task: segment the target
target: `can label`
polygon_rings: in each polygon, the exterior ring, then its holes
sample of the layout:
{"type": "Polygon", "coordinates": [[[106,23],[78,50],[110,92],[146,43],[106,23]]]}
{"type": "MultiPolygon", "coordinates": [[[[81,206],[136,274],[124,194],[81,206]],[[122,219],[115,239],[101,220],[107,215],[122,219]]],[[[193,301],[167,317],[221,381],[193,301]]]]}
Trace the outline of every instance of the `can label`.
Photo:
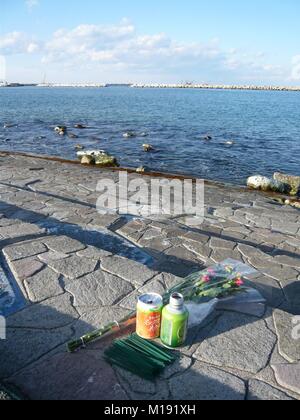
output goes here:
{"type": "Polygon", "coordinates": [[[161,317],[163,305],[163,301],[161,296],[156,294],[148,294],[140,297],[137,307],[137,334],[142,338],[150,340],[155,339],[160,337],[161,317]]]}

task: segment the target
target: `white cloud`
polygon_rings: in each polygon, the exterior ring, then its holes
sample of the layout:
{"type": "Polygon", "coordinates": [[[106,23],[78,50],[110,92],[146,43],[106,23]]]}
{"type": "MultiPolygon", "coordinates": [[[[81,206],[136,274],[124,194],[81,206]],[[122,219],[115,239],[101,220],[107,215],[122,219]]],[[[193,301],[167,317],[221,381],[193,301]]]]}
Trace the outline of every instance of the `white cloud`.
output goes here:
{"type": "MultiPolygon", "coordinates": [[[[128,19],[124,19],[115,25],[102,25],[82,24],[70,29],[62,28],[58,30],[45,42],[39,42],[33,37],[20,32],[13,32],[0,37],[0,54],[6,55],[24,53],[40,53],[42,57],[42,63],[50,65],[54,68],[62,65],[70,71],[76,68],[77,73],[82,69],[92,68],[96,71],[106,72],[109,76],[111,71],[135,75],[144,72],[151,76],[154,72],[168,75],[172,71],[174,75],[178,71],[195,75],[200,81],[203,75],[226,75],[234,80],[249,80],[255,77],[259,80],[278,79],[284,76],[282,67],[266,62],[266,55],[261,52],[248,53],[235,49],[225,50],[221,49],[221,41],[217,38],[212,39],[208,42],[182,42],[172,39],[166,33],[144,34],[139,34],[133,24],[128,19]]],[[[293,65],[293,77],[300,79],[300,57],[295,57],[293,65]]],[[[31,7],[37,4],[37,0],[30,0],[31,7]]]]}
{"type": "Polygon", "coordinates": [[[6,61],[5,57],[4,57],[0,55],[0,82],[4,80],[6,80],[6,61]]]}
{"type": "Polygon", "coordinates": [[[297,55],[292,58],[292,64],[291,79],[294,81],[299,81],[300,79],[300,55],[297,55]]]}
{"type": "Polygon", "coordinates": [[[0,54],[7,55],[27,53],[31,54],[36,52],[40,49],[39,43],[35,42],[34,39],[21,32],[14,31],[10,33],[0,36],[0,54]]]}
{"type": "Polygon", "coordinates": [[[0,53],[6,55],[20,54],[24,54],[28,53],[29,54],[38,52],[40,50],[41,44],[35,41],[33,37],[30,37],[23,33],[15,31],[7,34],[3,36],[0,36],[0,53]]]}
{"type": "Polygon", "coordinates": [[[30,11],[39,5],[39,0],[25,0],[25,3],[29,11],[30,9],[30,11]]]}
{"type": "Polygon", "coordinates": [[[154,67],[160,65],[165,68],[176,63],[181,66],[184,63],[190,63],[199,64],[205,60],[214,60],[221,59],[222,55],[218,45],[218,40],[213,40],[209,43],[205,44],[197,43],[182,43],[171,39],[165,33],[161,33],[150,35],[141,35],[137,33],[135,27],[129,21],[125,19],[118,24],[106,26],[102,25],[79,25],[71,30],[61,29],[55,32],[52,38],[45,45],[43,61],[45,63],[68,61],[79,64],[91,61],[103,66],[125,67],[130,68],[135,67],[140,69],[154,67]]]}
{"type": "Polygon", "coordinates": [[[31,54],[32,53],[34,53],[38,51],[39,49],[39,45],[36,43],[32,42],[28,44],[27,48],[27,52],[31,54]]]}
{"type": "Polygon", "coordinates": [[[259,79],[260,78],[266,80],[272,81],[278,79],[283,79],[285,76],[285,71],[282,66],[274,64],[270,64],[265,62],[266,54],[263,52],[249,53],[241,52],[236,49],[232,49],[224,61],[224,66],[231,71],[237,73],[242,74],[245,80],[247,79],[250,80],[255,78],[259,79]]]}

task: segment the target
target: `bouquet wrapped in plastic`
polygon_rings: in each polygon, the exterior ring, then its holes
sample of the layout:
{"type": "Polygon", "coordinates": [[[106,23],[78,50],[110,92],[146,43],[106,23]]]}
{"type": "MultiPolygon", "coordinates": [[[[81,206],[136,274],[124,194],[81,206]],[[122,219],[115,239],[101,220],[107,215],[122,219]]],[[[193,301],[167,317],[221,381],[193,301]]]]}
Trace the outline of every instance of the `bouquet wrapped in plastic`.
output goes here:
{"type": "Polygon", "coordinates": [[[201,324],[205,318],[209,316],[212,311],[217,308],[220,302],[228,302],[230,309],[230,303],[262,303],[264,300],[259,293],[255,290],[245,286],[245,280],[256,274],[256,270],[243,263],[230,259],[228,259],[223,262],[214,266],[210,267],[199,273],[195,273],[189,276],[186,281],[170,289],[164,298],[168,300],[170,295],[176,292],[180,293],[184,296],[186,304],[190,314],[189,321],[189,328],[201,324]]]}
{"type": "MultiPolygon", "coordinates": [[[[246,303],[260,303],[265,301],[258,292],[245,286],[245,280],[256,274],[257,271],[243,263],[230,259],[200,272],[195,273],[187,277],[183,282],[176,285],[166,292],[163,298],[165,305],[169,302],[170,296],[174,293],[179,293],[183,295],[190,314],[189,327],[200,325],[207,316],[218,306],[219,302],[229,300],[229,307],[231,302],[235,303],[238,298],[236,295],[243,295],[239,302],[246,303]]],[[[68,349],[71,353],[90,343],[100,339],[108,334],[121,331],[129,326],[134,324],[136,320],[136,312],[132,312],[126,317],[118,322],[114,321],[98,330],[84,336],[68,344],[68,349]]]]}

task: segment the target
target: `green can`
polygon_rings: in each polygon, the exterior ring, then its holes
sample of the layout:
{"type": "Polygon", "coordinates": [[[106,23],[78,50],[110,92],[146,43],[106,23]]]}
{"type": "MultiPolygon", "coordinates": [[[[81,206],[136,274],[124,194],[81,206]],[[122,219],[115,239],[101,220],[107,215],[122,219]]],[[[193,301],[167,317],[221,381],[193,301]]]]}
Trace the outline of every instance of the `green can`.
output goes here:
{"type": "Polygon", "coordinates": [[[188,326],[189,313],[187,309],[184,304],[184,299],[182,295],[178,293],[174,293],[170,299],[170,304],[164,307],[162,314],[161,336],[161,340],[164,345],[171,348],[176,348],[184,345],[187,336],[188,326]]]}

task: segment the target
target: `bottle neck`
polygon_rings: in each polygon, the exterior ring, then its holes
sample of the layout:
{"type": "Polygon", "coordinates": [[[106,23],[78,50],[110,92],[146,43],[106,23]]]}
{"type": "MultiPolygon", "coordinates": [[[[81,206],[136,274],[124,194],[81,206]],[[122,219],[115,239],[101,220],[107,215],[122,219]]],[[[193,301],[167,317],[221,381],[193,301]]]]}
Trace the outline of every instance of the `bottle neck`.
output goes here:
{"type": "Polygon", "coordinates": [[[185,311],[185,307],[184,305],[178,306],[174,306],[176,305],[169,304],[168,307],[168,311],[173,313],[175,314],[179,314],[185,311]]]}
{"type": "Polygon", "coordinates": [[[171,310],[176,312],[180,312],[184,310],[184,299],[182,295],[178,293],[173,293],[170,298],[170,302],[169,306],[171,310]]]}

